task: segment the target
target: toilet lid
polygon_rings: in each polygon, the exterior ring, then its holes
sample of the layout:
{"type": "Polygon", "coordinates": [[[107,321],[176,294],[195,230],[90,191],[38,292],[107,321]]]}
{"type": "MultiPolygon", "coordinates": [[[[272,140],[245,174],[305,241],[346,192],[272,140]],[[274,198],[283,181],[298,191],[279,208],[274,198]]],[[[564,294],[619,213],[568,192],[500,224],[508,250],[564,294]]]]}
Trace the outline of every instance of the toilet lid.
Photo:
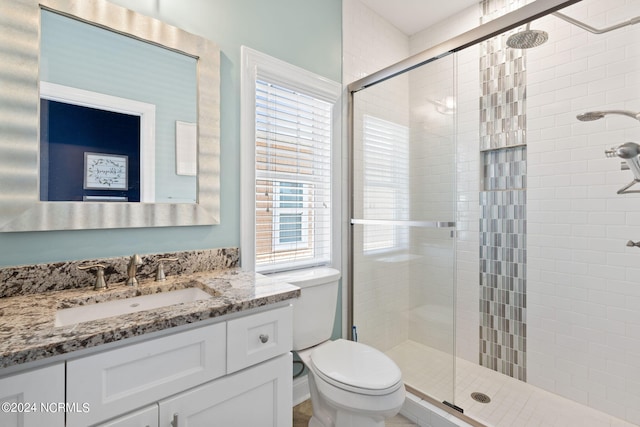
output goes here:
{"type": "Polygon", "coordinates": [[[381,394],[388,393],[398,388],[401,383],[401,372],[397,365],[387,356],[381,352],[367,345],[340,339],[320,346],[313,351],[310,356],[311,361],[317,373],[327,381],[341,388],[365,394],[381,394]]]}

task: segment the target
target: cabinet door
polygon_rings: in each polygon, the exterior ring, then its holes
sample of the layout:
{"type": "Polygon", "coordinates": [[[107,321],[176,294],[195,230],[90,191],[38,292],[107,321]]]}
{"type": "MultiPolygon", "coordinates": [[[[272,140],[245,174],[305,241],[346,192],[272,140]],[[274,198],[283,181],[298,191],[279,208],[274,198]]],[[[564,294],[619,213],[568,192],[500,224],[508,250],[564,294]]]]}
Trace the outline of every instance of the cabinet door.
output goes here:
{"type": "Polygon", "coordinates": [[[107,351],[67,362],[67,399],[71,401],[89,402],[91,411],[84,413],[71,413],[67,415],[66,427],[83,427],[107,420],[113,417],[148,405],[179,392],[201,384],[224,375],[226,371],[226,323],[215,324],[107,351]]]}
{"type": "Polygon", "coordinates": [[[0,427],[64,427],[64,407],[65,397],[64,362],[55,365],[17,374],[0,379],[0,401],[3,405],[0,415],[0,427]]]}
{"type": "Polygon", "coordinates": [[[211,382],[166,400],[160,402],[160,426],[199,427],[229,426],[274,427],[292,427],[292,357],[289,353],[242,371],[211,382]]]}
{"type": "Polygon", "coordinates": [[[142,409],[99,425],[96,427],[158,427],[158,405],[154,404],[142,409]]]}

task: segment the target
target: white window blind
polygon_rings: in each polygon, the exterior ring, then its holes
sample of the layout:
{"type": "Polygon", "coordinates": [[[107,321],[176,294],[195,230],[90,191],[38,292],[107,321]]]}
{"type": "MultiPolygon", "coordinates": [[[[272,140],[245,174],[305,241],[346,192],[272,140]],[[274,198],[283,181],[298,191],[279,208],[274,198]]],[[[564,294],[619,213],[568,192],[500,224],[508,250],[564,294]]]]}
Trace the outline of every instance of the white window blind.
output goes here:
{"type": "Polygon", "coordinates": [[[256,270],[266,272],[328,263],[330,259],[331,237],[331,161],[332,105],[320,99],[263,79],[257,79],[255,97],[255,210],[256,231],[255,242],[255,260],[256,270]]]}
{"type": "MultiPolygon", "coordinates": [[[[366,114],[363,119],[364,171],[364,207],[363,211],[365,219],[392,220],[406,220],[410,218],[409,191],[409,131],[407,127],[366,114]]],[[[406,248],[408,244],[408,231],[406,227],[386,225],[367,225],[364,231],[363,238],[363,251],[390,250],[406,248]]]]}

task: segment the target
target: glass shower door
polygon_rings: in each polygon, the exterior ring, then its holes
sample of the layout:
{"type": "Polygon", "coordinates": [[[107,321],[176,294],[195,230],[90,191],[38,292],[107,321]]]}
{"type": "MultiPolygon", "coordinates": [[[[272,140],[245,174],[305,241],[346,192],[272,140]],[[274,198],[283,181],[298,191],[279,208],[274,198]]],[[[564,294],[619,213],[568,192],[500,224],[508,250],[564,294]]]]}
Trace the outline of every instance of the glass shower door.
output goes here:
{"type": "Polygon", "coordinates": [[[406,385],[419,395],[427,395],[439,401],[454,402],[454,364],[455,202],[455,138],[454,57],[450,56],[354,93],[353,116],[352,202],[353,334],[359,341],[383,351],[399,365],[406,385]]]}

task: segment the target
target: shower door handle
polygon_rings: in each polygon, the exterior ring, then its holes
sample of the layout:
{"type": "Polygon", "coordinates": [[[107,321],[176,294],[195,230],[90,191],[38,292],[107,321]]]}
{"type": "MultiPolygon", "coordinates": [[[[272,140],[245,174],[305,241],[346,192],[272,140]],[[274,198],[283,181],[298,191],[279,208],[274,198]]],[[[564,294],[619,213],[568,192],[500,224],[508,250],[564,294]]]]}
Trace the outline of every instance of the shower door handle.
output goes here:
{"type": "Polygon", "coordinates": [[[392,225],[413,227],[434,228],[452,228],[456,226],[456,222],[446,221],[428,221],[406,220],[386,220],[364,219],[351,219],[351,225],[392,225]]]}

